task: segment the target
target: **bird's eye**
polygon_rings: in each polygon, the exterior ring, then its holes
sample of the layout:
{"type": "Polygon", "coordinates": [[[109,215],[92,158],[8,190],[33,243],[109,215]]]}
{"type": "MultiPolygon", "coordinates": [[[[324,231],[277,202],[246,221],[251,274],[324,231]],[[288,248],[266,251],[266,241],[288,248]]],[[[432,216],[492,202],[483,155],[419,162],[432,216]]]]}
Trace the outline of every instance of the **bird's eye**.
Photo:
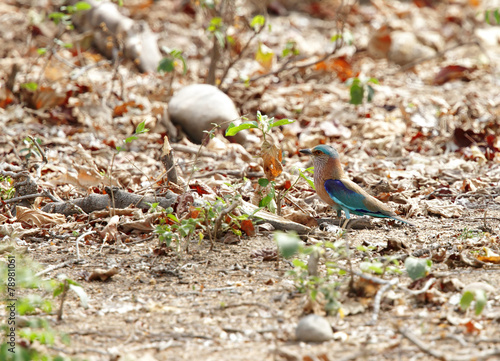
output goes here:
{"type": "Polygon", "coordinates": [[[313,154],[317,156],[318,156],[322,153],[320,151],[316,150],[312,152],[314,153],[313,154]]]}

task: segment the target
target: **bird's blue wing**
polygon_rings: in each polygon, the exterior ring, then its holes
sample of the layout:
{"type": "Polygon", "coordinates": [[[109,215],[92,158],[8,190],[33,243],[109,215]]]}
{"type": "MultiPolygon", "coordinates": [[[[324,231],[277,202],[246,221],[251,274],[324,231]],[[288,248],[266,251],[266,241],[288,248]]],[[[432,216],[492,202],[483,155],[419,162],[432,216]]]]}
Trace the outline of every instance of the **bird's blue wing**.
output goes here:
{"type": "Polygon", "coordinates": [[[334,180],[330,179],[325,181],[324,186],[326,191],[331,198],[345,210],[347,210],[351,213],[359,215],[368,215],[376,217],[388,217],[380,212],[375,212],[368,209],[365,204],[364,201],[366,197],[346,187],[341,180],[334,180]]]}

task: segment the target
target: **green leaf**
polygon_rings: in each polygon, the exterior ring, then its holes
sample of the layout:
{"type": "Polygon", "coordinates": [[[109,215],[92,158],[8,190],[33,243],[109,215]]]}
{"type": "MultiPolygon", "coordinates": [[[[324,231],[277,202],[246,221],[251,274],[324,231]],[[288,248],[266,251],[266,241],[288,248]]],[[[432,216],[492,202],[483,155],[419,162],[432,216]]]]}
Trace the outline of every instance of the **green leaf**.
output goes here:
{"type": "Polygon", "coordinates": [[[343,37],[342,34],[336,34],[332,36],[330,40],[331,42],[335,42],[337,40],[342,38],[343,37]]]}
{"type": "Polygon", "coordinates": [[[50,19],[55,22],[54,23],[58,24],[63,18],[67,16],[67,15],[61,12],[53,12],[48,15],[49,19],[50,19]]]}
{"type": "Polygon", "coordinates": [[[374,77],[370,78],[365,82],[370,83],[377,84],[378,86],[379,82],[377,78],[372,78],[374,77]]]}
{"type": "Polygon", "coordinates": [[[270,205],[273,200],[275,196],[275,189],[274,187],[275,186],[271,187],[270,191],[259,203],[259,207],[266,207],[270,205]]]}
{"type": "Polygon", "coordinates": [[[174,61],[172,59],[165,57],[159,62],[158,69],[157,67],[158,72],[171,72],[175,69],[174,65],[174,61]]]}
{"type": "Polygon", "coordinates": [[[405,261],[405,267],[407,272],[409,276],[412,280],[416,280],[422,278],[426,276],[430,270],[432,265],[432,261],[428,259],[422,259],[409,256],[405,261]]]}
{"type": "Polygon", "coordinates": [[[246,122],[241,124],[237,126],[233,123],[230,124],[226,131],[225,135],[228,136],[233,136],[237,134],[239,132],[243,130],[254,128],[258,128],[258,124],[254,121],[249,121],[251,122],[246,122]]]}
{"type": "Polygon", "coordinates": [[[26,89],[30,91],[36,91],[38,87],[38,84],[35,82],[27,82],[29,83],[25,83],[21,84],[21,87],[26,89]]]}
{"type": "Polygon", "coordinates": [[[300,53],[301,52],[297,49],[297,45],[295,41],[294,40],[290,40],[286,43],[285,47],[282,52],[282,57],[285,57],[291,54],[295,55],[299,55],[300,53]]]}
{"type": "Polygon", "coordinates": [[[288,258],[292,256],[298,252],[301,243],[300,239],[297,234],[293,232],[287,233],[278,231],[274,233],[274,239],[278,246],[280,253],[284,258],[288,258]]]}
{"type": "Polygon", "coordinates": [[[367,85],[367,91],[368,89],[367,96],[367,101],[370,102],[371,102],[374,96],[375,92],[374,88],[370,85],[367,85]]]}
{"type": "Polygon", "coordinates": [[[332,36],[330,40],[331,42],[335,42],[338,40],[342,39],[344,43],[344,44],[351,45],[353,44],[353,40],[354,40],[353,36],[351,32],[350,32],[347,31],[342,34],[336,34],[332,36]]]}
{"type": "Polygon", "coordinates": [[[463,293],[463,294],[460,301],[460,305],[461,309],[465,311],[466,310],[470,307],[470,305],[474,299],[474,293],[471,291],[467,291],[463,293]]]}
{"type": "Polygon", "coordinates": [[[490,24],[490,10],[486,10],[485,13],[485,20],[487,24],[490,24]]]}
{"type": "Polygon", "coordinates": [[[300,268],[305,269],[307,269],[307,263],[306,263],[303,261],[298,259],[294,259],[292,262],[293,265],[300,268]]]}
{"type": "Polygon", "coordinates": [[[210,22],[210,25],[208,26],[214,27],[214,29],[218,28],[223,24],[222,19],[221,17],[213,17],[210,22]]]}
{"type": "Polygon", "coordinates": [[[497,24],[500,24],[500,14],[499,9],[495,9],[494,13],[494,17],[497,24]]]}
{"type": "Polygon", "coordinates": [[[280,119],[282,120],[278,120],[272,123],[270,127],[272,128],[275,127],[290,124],[294,123],[297,120],[291,119],[280,119]]]}
{"type": "Polygon", "coordinates": [[[66,280],[68,284],[78,286],[82,287],[79,285],[81,284],[79,284],[75,281],[71,279],[67,278],[66,280]]]}
{"type": "Polygon", "coordinates": [[[183,65],[183,75],[186,75],[188,69],[186,61],[184,57],[183,56],[179,56],[178,59],[180,59],[183,65]]]}
{"type": "Polygon", "coordinates": [[[266,178],[260,178],[258,181],[259,185],[262,187],[266,187],[269,183],[270,181],[266,178]]]}
{"type": "Polygon", "coordinates": [[[138,137],[134,135],[134,136],[127,137],[125,140],[125,143],[131,143],[133,141],[138,139],[138,137]]]}
{"type": "Polygon", "coordinates": [[[64,283],[59,283],[55,289],[54,289],[53,293],[53,297],[57,297],[58,296],[64,291],[65,285],[64,283]]]}
{"type": "Polygon", "coordinates": [[[167,214],[167,217],[173,221],[177,223],[179,223],[179,219],[173,214],[167,214]]]}
{"type": "Polygon", "coordinates": [[[84,1],[79,1],[81,2],[77,2],[74,6],[77,12],[78,11],[90,10],[93,7],[90,4],[84,1]]]}
{"type": "Polygon", "coordinates": [[[475,301],[476,299],[475,312],[476,316],[480,315],[485,306],[487,302],[487,298],[486,291],[484,290],[479,289],[475,291],[475,301]]]}
{"type": "Polygon", "coordinates": [[[305,171],[309,171],[314,168],[312,167],[309,168],[304,170],[303,170],[299,168],[299,172],[300,176],[301,177],[306,180],[309,185],[315,190],[315,187],[313,179],[305,174],[305,171]]]}
{"type": "Polygon", "coordinates": [[[38,54],[41,55],[45,55],[47,52],[47,48],[38,48],[37,51],[38,54]]]}
{"type": "Polygon", "coordinates": [[[145,128],[145,121],[144,121],[140,123],[139,123],[136,128],[135,132],[136,134],[140,134],[145,133],[149,131],[149,129],[145,128]]]}
{"type": "Polygon", "coordinates": [[[360,265],[360,269],[364,272],[368,272],[370,271],[376,274],[382,274],[383,272],[383,267],[382,263],[378,262],[361,262],[360,265]]]}
{"type": "Polygon", "coordinates": [[[256,33],[261,27],[263,27],[265,24],[266,20],[264,16],[262,15],[256,15],[252,20],[250,24],[250,25],[256,33]]]}
{"type": "Polygon", "coordinates": [[[350,95],[351,98],[349,103],[357,105],[362,104],[364,95],[364,89],[359,79],[355,78],[350,88],[350,95]]]}

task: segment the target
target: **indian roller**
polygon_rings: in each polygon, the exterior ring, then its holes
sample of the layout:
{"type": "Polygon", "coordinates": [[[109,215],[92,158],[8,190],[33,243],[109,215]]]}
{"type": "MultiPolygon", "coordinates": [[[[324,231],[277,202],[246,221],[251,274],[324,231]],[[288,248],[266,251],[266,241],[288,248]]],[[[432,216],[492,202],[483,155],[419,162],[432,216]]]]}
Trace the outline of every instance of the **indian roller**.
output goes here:
{"type": "Polygon", "coordinates": [[[331,146],[327,145],[319,145],[311,149],[304,149],[300,150],[301,153],[313,156],[314,174],[314,183],[317,194],[321,199],[332,207],[337,212],[337,216],[341,218],[341,211],[344,211],[347,223],[350,218],[350,214],[361,215],[367,215],[379,218],[391,218],[409,225],[414,226],[415,225],[397,216],[387,205],[370,195],[358,185],[350,180],[345,174],[340,163],[338,152],[331,146]]]}

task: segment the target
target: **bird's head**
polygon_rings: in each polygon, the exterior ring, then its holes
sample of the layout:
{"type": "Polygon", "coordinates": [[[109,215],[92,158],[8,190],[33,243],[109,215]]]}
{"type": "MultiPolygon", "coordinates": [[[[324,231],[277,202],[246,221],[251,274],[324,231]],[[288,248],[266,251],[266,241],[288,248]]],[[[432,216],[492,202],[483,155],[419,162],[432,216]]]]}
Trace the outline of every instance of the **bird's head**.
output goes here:
{"type": "Polygon", "coordinates": [[[339,154],[332,146],[326,145],[319,145],[311,149],[304,149],[300,150],[300,154],[301,153],[313,156],[313,163],[315,170],[315,177],[325,177],[329,178],[338,179],[342,177],[343,173],[339,158],[339,154]]]}
{"type": "Polygon", "coordinates": [[[339,158],[339,155],[337,151],[332,146],[326,145],[319,145],[311,149],[304,149],[300,150],[300,154],[301,153],[313,156],[313,163],[314,161],[315,163],[316,159],[327,162],[330,158],[337,159],[339,158]]]}

